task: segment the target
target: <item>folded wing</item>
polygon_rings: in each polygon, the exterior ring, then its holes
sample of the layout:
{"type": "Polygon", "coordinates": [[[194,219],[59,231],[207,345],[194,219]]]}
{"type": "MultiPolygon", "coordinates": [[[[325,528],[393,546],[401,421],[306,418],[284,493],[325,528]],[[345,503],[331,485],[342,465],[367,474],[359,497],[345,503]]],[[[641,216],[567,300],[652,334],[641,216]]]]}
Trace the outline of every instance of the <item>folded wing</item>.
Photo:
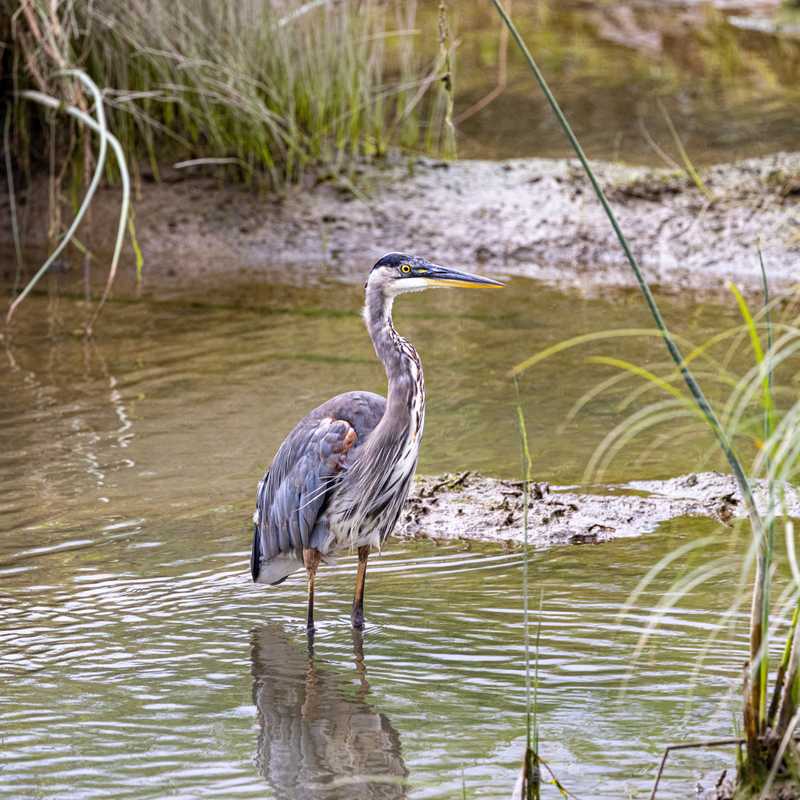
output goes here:
{"type": "Polygon", "coordinates": [[[344,465],[347,454],[357,442],[356,430],[346,421],[328,417],[300,424],[280,448],[266,476],[259,484],[256,513],[254,517],[254,537],[251,561],[253,581],[273,583],[279,582],[301,565],[305,548],[324,549],[328,532],[326,527],[317,524],[344,465]],[[269,574],[261,575],[265,563],[269,574]]]}
{"type": "Polygon", "coordinates": [[[258,488],[251,559],[251,571],[254,582],[275,584],[282,582],[289,574],[302,566],[302,552],[304,548],[316,548],[324,554],[330,542],[325,511],[341,479],[348,456],[363,445],[380,420],[385,410],[385,398],[372,393],[357,391],[338,395],[317,408],[299,422],[280,447],[258,488]]]}

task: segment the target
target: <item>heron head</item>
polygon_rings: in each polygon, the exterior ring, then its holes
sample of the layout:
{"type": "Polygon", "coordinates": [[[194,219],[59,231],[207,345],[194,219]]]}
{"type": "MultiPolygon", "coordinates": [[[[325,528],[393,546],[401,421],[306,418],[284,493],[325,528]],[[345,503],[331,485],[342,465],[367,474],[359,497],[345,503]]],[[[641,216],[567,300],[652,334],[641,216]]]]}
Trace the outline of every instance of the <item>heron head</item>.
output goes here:
{"type": "Polygon", "coordinates": [[[434,264],[420,257],[399,253],[389,253],[381,258],[373,267],[364,286],[368,291],[373,288],[378,289],[384,296],[391,297],[404,293],[420,291],[435,287],[490,288],[499,288],[505,286],[501,282],[472,274],[451,269],[434,264]]]}

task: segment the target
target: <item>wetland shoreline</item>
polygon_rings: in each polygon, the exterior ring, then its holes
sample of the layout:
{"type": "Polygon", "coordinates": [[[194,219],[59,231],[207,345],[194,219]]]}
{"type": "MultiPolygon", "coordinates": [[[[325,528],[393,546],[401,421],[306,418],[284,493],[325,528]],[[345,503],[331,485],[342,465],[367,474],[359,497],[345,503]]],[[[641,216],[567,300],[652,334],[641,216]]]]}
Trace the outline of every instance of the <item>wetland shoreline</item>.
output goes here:
{"type": "MultiPolygon", "coordinates": [[[[492,274],[519,275],[544,281],[551,285],[593,292],[633,286],[633,278],[605,217],[575,161],[536,159],[443,162],[417,158],[379,167],[362,167],[354,183],[332,178],[294,187],[279,195],[267,196],[205,176],[164,168],[161,182],[140,180],[135,204],[137,233],[144,258],[143,283],[153,293],[207,285],[275,279],[299,285],[325,278],[352,283],[362,282],[366,268],[389,249],[415,251],[439,261],[492,274]]],[[[760,289],[757,246],[760,241],[772,288],[785,290],[796,283],[800,261],[800,153],[780,154],[706,168],[702,173],[709,197],[680,171],[597,163],[597,174],[651,283],[663,292],[723,293],[726,279],[752,290],[760,289]]],[[[79,230],[79,238],[97,254],[97,271],[104,270],[118,211],[118,188],[103,187],[92,210],[92,222],[79,230]]],[[[37,252],[46,246],[47,226],[31,222],[47,219],[47,180],[39,179],[21,196],[25,246],[37,252]]],[[[0,247],[11,256],[11,225],[0,225],[0,247]]],[[[13,259],[6,257],[3,269],[5,281],[13,277],[13,259]]],[[[133,275],[133,254],[129,246],[123,269],[133,275]]],[[[8,219],[9,197],[0,191],[0,208],[8,219]]]]}
{"type": "MultiPolygon", "coordinates": [[[[161,181],[140,183],[135,222],[145,263],[142,283],[147,294],[186,297],[199,290],[270,281],[302,287],[330,280],[358,285],[366,268],[388,248],[407,249],[487,274],[524,276],[591,295],[634,285],[608,222],[575,161],[524,159],[503,162],[418,160],[362,170],[357,188],[332,180],[294,187],[280,196],[263,196],[211,177],[164,169],[161,181]]],[[[756,244],[760,239],[772,289],[790,289],[797,281],[800,262],[800,152],[713,166],[702,172],[712,200],[678,171],[599,163],[596,171],[650,280],[662,293],[727,294],[726,279],[759,294],[761,290],[756,244]]],[[[535,545],[600,542],[652,531],[662,522],[685,516],[713,517],[726,523],[743,512],[733,478],[715,473],[695,473],[670,480],[575,487],[532,484],[528,534],[535,545]]],[[[523,493],[521,484],[468,473],[461,476],[420,477],[396,530],[398,536],[517,543],[522,541],[523,493]]],[[[100,255],[108,250],[118,208],[118,188],[103,187],[80,239],[100,255]]],[[[41,180],[22,196],[28,219],[47,219],[47,184],[41,180]]],[[[26,245],[38,252],[46,226],[26,231],[26,245]]],[[[0,225],[0,248],[11,254],[10,228],[0,225]]],[[[61,263],[60,275],[79,279],[79,267],[61,263]]],[[[5,280],[13,274],[13,259],[4,262],[5,280]]],[[[122,267],[132,278],[132,251],[122,267]]],[[[8,196],[0,193],[0,208],[8,211],[8,196]]],[[[117,293],[124,296],[128,282],[124,277],[117,293]]]]}

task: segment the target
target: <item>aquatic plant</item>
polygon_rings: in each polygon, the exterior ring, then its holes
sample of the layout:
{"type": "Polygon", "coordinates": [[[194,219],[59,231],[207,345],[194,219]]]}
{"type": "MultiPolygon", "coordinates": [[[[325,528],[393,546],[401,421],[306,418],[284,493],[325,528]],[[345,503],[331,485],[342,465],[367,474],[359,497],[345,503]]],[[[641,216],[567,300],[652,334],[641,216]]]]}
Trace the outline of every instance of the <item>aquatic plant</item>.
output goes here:
{"type": "MultiPolygon", "coordinates": [[[[776,424],[772,377],[775,366],[800,350],[800,328],[773,344],[768,299],[765,304],[768,345],[766,356],[756,325],[739,291],[733,288],[752,347],[756,364],[741,383],[741,400],[732,405],[736,410],[724,425],[705,396],[686,357],[665,322],[656,301],[608,201],[576,137],[531,53],[499,0],[491,0],[512,35],[577,156],[616,235],[675,368],[682,390],[645,369],[617,361],[615,365],[647,380],[672,395],[671,405],[648,409],[649,414],[666,411],[670,417],[680,405],[699,415],[711,430],[736,479],[749,518],[752,536],[751,559],[755,564],[750,621],[750,651],[744,691],[743,723],[745,752],[738,764],[737,790],[740,795],[766,794],[778,774],[798,774],[793,737],[800,718],[798,695],[800,691],[800,637],[795,636],[797,614],[788,632],[771,701],[767,704],[768,650],[770,631],[770,599],[773,570],[775,521],[780,509],[780,489],[797,470],[800,459],[800,402],[776,424]],[[761,399],[764,441],[752,469],[754,473],[764,468],[770,483],[770,504],[764,515],[755,503],[752,485],[734,446],[733,434],[748,402],[757,393],[761,399]]],[[[514,367],[514,378],[539,360],[535,357],[514,367]]],[[[800,581],[797,577],[789,604],[800,603],[800,581]]],[[[787,524],[787,548],[794,553],[791,525],[787,524]]],[[[766,274],[763,287],[767,295],[766,274]]]]}
{"type": "Polygon", "coordinates": [[[3,52],[3,72],[14,91],[4,110],[4,153],[17,264],[15,295],[24,270],[14,171],[30,176],[37,168],[49,174],[49,237],[51,254],[9,309],[7,320],[69,244],[91,257],[75,235],[82,222],[90,217],[92,200],[103,176],[122,183],[123,204],[110,271],[100,306],[108,295],[118,266],[126,225],[136,259],[137,277],[143,268],[130,206],[131,184],[138,189],[145,177],[158,179],[165,164],[173,161],[176,169],[209,169],[252,184],[278,188],[313,171],[318,178],[345,176],[364,158],[383,155],[393,143],[453,155],[451,40],[444,1],[439,12],[440,50],[434,67],[427,71],[414,49],[415,3],[399,0],[386,3],[315,0],[311,2],[210,4],[194,0],[179,0],[177,4],[154,0],[43,3],[36,0],[0,0],[0,39],[9,45],[3,52]],[[420,120],[430,87],[443,86],[430,108],[432,124],[423,132],[420,120]],[[69,197],[75,214],[70,225],[61,223],[65,197],[69,197]],[[105,159],[109,145],[116,158],[105,159]]]}
{"type": "Polygon", "coordinates": [[[520,400],[518,383],[515,381],[517,400],[516,411],[520,437],[523,479],[523,631],[525,659],[526,744],[519,778],[514,791],[513,800],[539,800],[541,785],[541,761],[539,755],[538,702],[538,657],[542,599],[540,594],[539,625],[537,629],[536,650],[537,659],[532,694],[531,679],[530,649],[529,578],[529,506],[533,461],[528,441],[526,424],[524,414],[520,400]]]}
{"type": "MultiPolygon", "coordinates": [[[[110,143],[122,183],[122,201],[114,249],[105,288],[98,307],[85,328],[90,333],[100,311],[108,297],[116,275],[127,225],[133,230],[129,217],[130,205],[130,180],[126,160],[120,143],[107,127],[102,96],[98,88],[84,72],[77,70],[65,70],[59,74],[64,78],[75,78],[90,92],[94,102],[93,117],[75,106],[41,92],[30,90],[22,90],[18,97],[48,109],[61,110],[98,135],[100,141],[96,166],[84,197],[72,222],[53,251],[20,293],[13,300],[6,315],[6,323],[10,322],[16,310],[63,251],[73,241],[76,232],[88,211],[100,182],[106,161],[107,150],[110,143]]],[[[15,208],[12,173],[9,168],[8,175],[12,214],[12,221],[15,217],[15,208]]],[[[15,243],[19,262],[19,244],[15,225],[15,243]]],[[[131,234],[135,244],[135,236],[131,234]]]]}
{"type": "Polygon", "coordinates": [[[515,378],[516,414],[520,438],[523,481],[523,632],[525,663],[526,742],[520,772],[512,794],[512,800],[539,800],[543,781],[543,767],[548,776],[548,780],[558,791],[562,798],[575,798],[561,782],[549,764],[540,755],[540,743],[538,717],[539,662],[542,612],[545,594],[540,590],[536,635],[534,645],[535,657],[532,682],[531,679],[529,556],[529,524],[530,490],[533,472],[533,459],[528,441],[527,426],[522,406],[518,383],[515,378]]]}
{"type": "MultiPolygon", "coordinates": [[[[136,171],[141,158],[157,178],[166,158],[183,163],[183,168],[213,166],[229,175],[274,186],[298,179],[309,169],[346,170],[353,158],[383,154],[391,143],[390,136],[418,113],[420,103],[437,76],[427,74],[413,51],[414,4],[403,1],[354,3],[329,1],[264,3],[253,0],[230,4],[212,4],[191,0],[166,3],[161,0],[101,0],[89,4],[71,0],[52,4],[23,0],[2,0],[2,11],[10,21],[10,78],[16,90],[31,88],[52,94],[55,70],[80,67],[103,91],[110,123],[136,171]]],[[[17,106],[16,154],[26,165],[36,160],[37,131],[47,130],[47,117],[40,111],[17,106]]],[[[77,178],[82,174],[86,154],[76,147],[75,130],[58,132],[59,145],[77,178]]],[[[67,99],[85,112],[88,98],[77,85],[67,99]]],[[[407,126],[402,132],[405,143],[411,143],[407,126]]]]}
{"type": "MultiPolygon", "coordinates": [[[[749,461],[748,481],[759,488],[765,555],[760,607],[762,638],[761,650],[751,661],[761,684],[755,735],[757,758],[765,755],[771,767],[754,769],[753,757],[740,765],[740,784],[764,787],[790,773],[795,755],[788,748],[794,723],[790,711],[797,708],[798,671],[791,668],[800,599],[800,576],[792,521],[787,520],[785,489],[797,481],[800,470],[800,403],[791,380],[800,352],[799,294],[770,298],[766,290],[764,306],[752,313],[738,287],[730,283],[730,289],[743,321],[719,332],[697,346],[688,345],[685,360],[696,373],[715,380],[712,392],[720,407],[719,418],[741,458],[749,461]],[[769,687],[770,669],[775,673],[774,685],[769,687]],[[775,554],[782,549],[786,556],[782,560],[775,554]]],[[[700,418],[690,396],[681,389],[681,375],[672,361],[650,364],[645,368],[615,357],[588,356],[587,363],[602,364],[614,370],[613,375],[585,393],[566,414],[570,422],[600,393],[615,390],[617,412],[631,411],[628,417],[608,432],[589,459],[584,476],[586,482],[599,482],[614,459],[628,456],[635,438],[648,437],[650,446],[643,451],[642,459],[669,442],[697,448],[700,418]]],[[[635,664],[656,627],[695,586],[722,574],[731,578],[732,602],[703,646],[703,654],[710,651],[723,631],[734,635],[738,612],[745,603],[753,564],[758,561],[760,540],[752,535],[743,555],[737,547],[739,536],[732,536],[732,549],[708,555],[682,575],[652,610],[632,657],[635,664]]],[[[656,563],[635,587],[619,617],[622,623],[630,612],[635,615],[635,603],[660,573],[709,544],[705,537],[688,542],[656,563]]],[[[637,331],[615,330],[569,339],[539,354],[537,364],[571,347],[615,340],[621,334],[636,335],[637,331]]],[[[725,505],[719,511],[725,525],[736,524],[729,516],[739,501],[731,497],[730,512],[725,505]]],[[[703,741],[705,747],[746,743],[746,739],[703,741]]],[[[714,464],[713,442],[709,442],[705,460],[714,464]]]]}

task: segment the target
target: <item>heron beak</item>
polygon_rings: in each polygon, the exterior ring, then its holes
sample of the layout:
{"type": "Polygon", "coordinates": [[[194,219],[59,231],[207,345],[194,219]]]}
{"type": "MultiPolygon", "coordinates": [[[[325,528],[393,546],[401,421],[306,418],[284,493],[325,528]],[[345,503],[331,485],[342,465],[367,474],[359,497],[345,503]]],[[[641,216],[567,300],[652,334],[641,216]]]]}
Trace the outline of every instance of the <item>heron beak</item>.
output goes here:
{"type": "Polygon", "coordinates": [[[472,288],[503,288],[505,284],[496,280],[431,264],[425,273],[421,275],[429,286],[472,288]]]}

